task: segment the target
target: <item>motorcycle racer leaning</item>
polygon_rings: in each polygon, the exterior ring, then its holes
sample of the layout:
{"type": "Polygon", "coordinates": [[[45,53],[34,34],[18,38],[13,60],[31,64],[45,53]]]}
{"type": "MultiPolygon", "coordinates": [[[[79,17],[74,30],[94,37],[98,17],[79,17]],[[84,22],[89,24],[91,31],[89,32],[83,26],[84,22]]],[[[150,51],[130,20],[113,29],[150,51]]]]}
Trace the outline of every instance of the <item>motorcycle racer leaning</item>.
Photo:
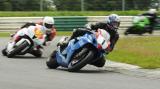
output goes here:
{"type": "MultiPolygon", "coordinates": [[[[110,14],[106,20],[106,22],[100,22],[93,24],[87,24],[85,28],[87,28],[87,30],[85,29],[76,29],[73,33],[71,37],[66,41],[64,43],[64,41],[58,44],[58,45],[62,46],[67,45],[70,40],[76,37],[84,35],[86,32],[94,32],[96,33],[100,31],[97,29],[103,29],[109,33],[110,37],[110,44],[108,48],[106,50],[105,48],[106,54],[107,54],[113,50],[115,45],[119,38],[119,34],[118,34],[117,30],[120,24],[120,17],[116,14],[111,14],[111,16],[110,14]]],[[[98,59],[90,64],[98,67],[103,67],[105,64],[105,59],[103,55],[102,57],[98,58],[96,58],[98,59]]]]}
{"type": "MultiPolygon", "coordinates": [[[[31,35],[33,39],[36,38],[41,42],[39,43],[41,43],[43,44],[36,47],[37,48],[32,48],[34,49],[29,52],[29,53],[37,57],[41,57],[42,55],[42,51],[39,49],[42,48],[42,45],[47,45],[45,44],[47,43],[45,42],[50,41],[55,37],[56,33],[56,29],[54,27],[54,19],[51,17],[45,16],[47,17],[44,17],[42,21],[39,23],[27,23],[21,27],[21,29],[16,32],[16,33],[12,35],[13,42],[12,43],[14,47],[14,44],[20,40],[23,36],[27,35],[31,35]]],[[[8,54],[4,51],[6,50],[2,50],[3,55],[7,55],[8,54]]]]}
{"type": "Polygon", "coordinates": [[[150,27],[149,31],[150,29],[150,33],[152,33],[157,22],[156,20],[157,18],[157,10],[155,9],[150,9],[146,12],[139,15],[144,16],[145,16],[149,19],[150,23],[149,25],[150,27]]]}

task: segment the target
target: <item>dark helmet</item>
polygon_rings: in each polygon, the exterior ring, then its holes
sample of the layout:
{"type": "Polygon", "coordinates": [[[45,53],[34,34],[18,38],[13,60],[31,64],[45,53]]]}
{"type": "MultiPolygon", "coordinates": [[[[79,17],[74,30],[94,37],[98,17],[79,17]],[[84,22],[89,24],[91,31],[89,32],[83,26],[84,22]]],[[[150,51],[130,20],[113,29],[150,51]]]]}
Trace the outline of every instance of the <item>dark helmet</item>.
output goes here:
{"type": "Polygon", "coordinates": [[[111,28],[115,30],[118,29],[118,28],[120,24],[120,17],[116,14],[112,14],[108,16],[107,21],[107,22],[111,28]]]}

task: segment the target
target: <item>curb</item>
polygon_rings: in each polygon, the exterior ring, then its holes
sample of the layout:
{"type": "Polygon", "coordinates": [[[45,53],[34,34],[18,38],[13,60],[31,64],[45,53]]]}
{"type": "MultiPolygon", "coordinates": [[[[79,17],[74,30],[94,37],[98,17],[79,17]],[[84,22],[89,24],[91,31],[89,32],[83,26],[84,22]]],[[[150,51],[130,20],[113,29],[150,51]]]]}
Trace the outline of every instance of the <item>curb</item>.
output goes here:
{"type": "Polygon", "coordinates": [[[155,79],[160,79],[160,69],[142,69],[141,67],[129,64],[117,62],[112,61],[108,60],[107,60],[105,65],[105,69],[108,71],[110,71],[124,74],[134,76],[141,77],[145,77],[155,79]]]}
{"type": "Polygon", "coordinates": [[[133,69],[137,69],[141,68],[141,67],[133,65],[123,63],[111,61],[109,60],[108,59],[105,65],[107,67],[115,68],[122,69],[128,69],[126,70],[133,69]]]}

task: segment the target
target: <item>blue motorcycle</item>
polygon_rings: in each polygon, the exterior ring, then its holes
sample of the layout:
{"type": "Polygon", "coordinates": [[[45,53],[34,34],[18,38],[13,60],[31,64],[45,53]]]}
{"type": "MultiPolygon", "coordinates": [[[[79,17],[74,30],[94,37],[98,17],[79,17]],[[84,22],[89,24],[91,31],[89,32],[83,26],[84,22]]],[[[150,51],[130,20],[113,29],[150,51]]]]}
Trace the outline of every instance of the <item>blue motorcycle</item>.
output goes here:
{"type": "MultiPolygon", "coordinates": [[[[57,49],[53,51],[53,52],[48,59],[46,63],[49,69],[55,69],[60,66],[67,68],[68,71],[73,72],[79,71],[79,70],[85,66],[85,65],[90,64],[95,61],[97,57],[99,57],[103,56],[104,52],[104,50],[108,45],[109,41],[108,43],[109,38],[108,40],[104,39],[101,35],[97,36],[95,34],[91,33],[85,33],[83,36],[77,37],[69,41],[69,42],[66,47],[58,46],[57,45],[57,49]]],[[[110,38],[109,34],[107,33],[109,37],[110,38]]],[[[101,32],[99,33],[103,33],[105,32],[101,32]]]]}

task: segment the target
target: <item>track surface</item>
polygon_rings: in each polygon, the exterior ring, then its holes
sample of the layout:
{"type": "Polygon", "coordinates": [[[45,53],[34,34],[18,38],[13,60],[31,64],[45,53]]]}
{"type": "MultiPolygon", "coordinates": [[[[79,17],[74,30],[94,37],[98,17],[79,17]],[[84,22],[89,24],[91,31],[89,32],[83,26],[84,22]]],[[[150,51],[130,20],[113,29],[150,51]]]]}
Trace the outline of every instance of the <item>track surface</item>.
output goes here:
{"type": "MultiPolygon", "coordinates": [[[[47,57],[55,47],[55,43],[59,40],[58,36],[52,43],[49,47],[45,48],[43,58],[37,59],[39,58],[35,58],[30,55],[22,56],[18,56],[20,57],[10,59],[5,57],[0,54],[0,89],[159,89],[160,85],[160,79],[153,79],[144,77],[140,77],[131,75],[127,75],[118,73],[115,71],[110,71],[103,68],[98,68],[91,66],[87,66],[84,68],[78,73],[71,73],[62,68],[55,70],[48,69],[45,64],[45,62],[47,59],[47,57]]],[[[2,50],[7,43],[9,39],[10,38],[0,38],[0,50],[2,50]]]]}

